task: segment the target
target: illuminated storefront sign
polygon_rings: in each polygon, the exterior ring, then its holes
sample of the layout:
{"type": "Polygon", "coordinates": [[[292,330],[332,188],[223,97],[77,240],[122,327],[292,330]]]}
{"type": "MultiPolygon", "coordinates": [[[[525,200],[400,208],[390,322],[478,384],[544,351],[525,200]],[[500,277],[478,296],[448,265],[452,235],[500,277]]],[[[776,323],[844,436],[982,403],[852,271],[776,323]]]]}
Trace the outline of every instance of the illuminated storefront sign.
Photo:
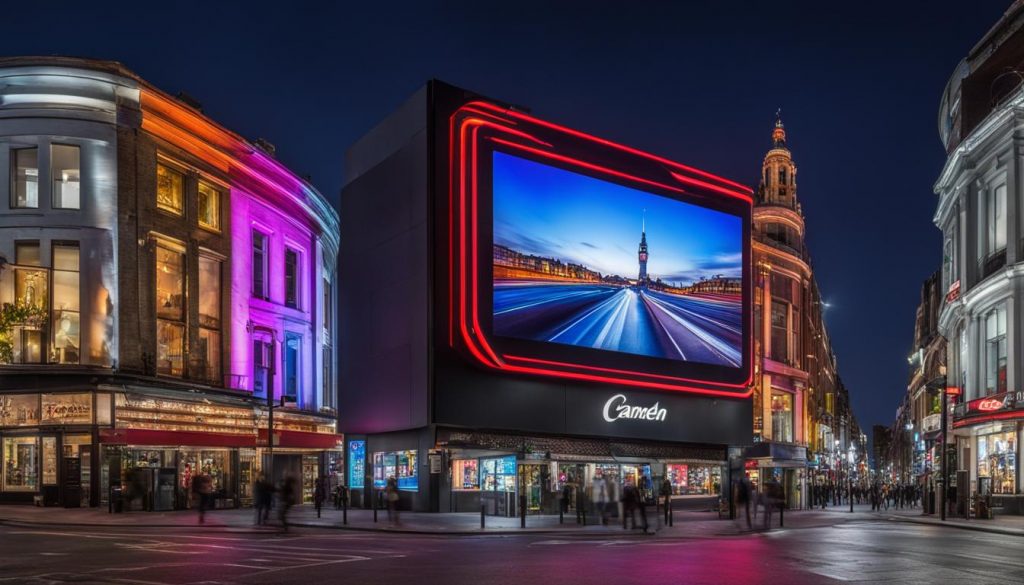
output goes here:
{"type": "Polygon", "coordinates": [[[957,406],[954,412],[954,429],[970,424],[974,424],[984,421],[1020,418],[1024,418],[1024,391],[1014,391],[985,397],[973,400],[957,406]]]}
{"type": "Polygon", "coordinates": [[[617,394],[610,398],[604,405],[603,414],[604,419],[608,422],[613,422],[619,419],[630,419],[654,421],[665,421],[667,414],[667,410],[659,406],[658,401],[649,407],[633,406],[629,405],[624,394],[617,394]]]}
{"type": "Polygon", "coordinates": [[[349,441],[348,460],[348,469],[349,487],[353,489],[364,489],[366,454],[366,442],[362,440],[349,441]]]}

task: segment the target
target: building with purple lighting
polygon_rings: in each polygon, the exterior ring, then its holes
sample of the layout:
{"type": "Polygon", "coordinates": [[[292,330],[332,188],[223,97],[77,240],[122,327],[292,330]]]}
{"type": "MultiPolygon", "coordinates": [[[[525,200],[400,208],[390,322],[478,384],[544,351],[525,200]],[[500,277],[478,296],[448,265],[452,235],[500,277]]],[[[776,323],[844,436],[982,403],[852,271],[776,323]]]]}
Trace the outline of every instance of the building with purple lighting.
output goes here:
{"type": "Polygon", "coordinates": [[[212,478],[218,508],[249,505],[259,473],[300,478],[299,499],[311,500],[316,479],[342,482],[342,441],[337,433],[335,292],[339,229],[338,214],[312,186],[275,160],[272,145],[244,139],[205,116],[199,103],[185,95],[171,97],[115,62],[52,57],[0,58],[0,501],[153,510],[189,508],[191,481],[200,473],[212,478]]]}

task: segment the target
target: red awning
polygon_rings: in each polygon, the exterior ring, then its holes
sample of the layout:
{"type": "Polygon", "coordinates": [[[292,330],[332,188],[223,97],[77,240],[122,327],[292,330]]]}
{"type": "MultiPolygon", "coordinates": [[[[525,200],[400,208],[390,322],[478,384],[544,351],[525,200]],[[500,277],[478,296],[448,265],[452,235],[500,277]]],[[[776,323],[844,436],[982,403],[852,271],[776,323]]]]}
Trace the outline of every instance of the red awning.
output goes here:
{"type": "MultiPolygon", "coordinates": [[[[316,433],[288,430],[277,430],[275,434],[275,447],[290,448],[333,449],[343,447],[343,434],[316,433]]],[[[259,429],[259,443],[262,447],[266,445],[267,429],[259,429]]]]}
{"type": "Polygon", "coordinates": [[[210,433],[190,431],[175,431],[140,429],[100,429],[100,442],[107,444],[162,446],[230,447],[256,447],[256,439],[253,435],[239,434],[210,433]]]}

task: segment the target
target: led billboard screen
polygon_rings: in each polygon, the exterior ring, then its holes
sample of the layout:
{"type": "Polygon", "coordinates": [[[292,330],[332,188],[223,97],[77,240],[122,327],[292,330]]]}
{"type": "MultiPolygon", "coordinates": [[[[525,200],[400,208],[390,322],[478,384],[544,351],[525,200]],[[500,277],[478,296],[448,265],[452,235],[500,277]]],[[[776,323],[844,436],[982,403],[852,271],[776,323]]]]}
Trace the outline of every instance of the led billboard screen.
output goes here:
{"type": "Polygon", "coordinates": [[[447,291],[447,307],[439,307],[439,314],[448,315],[446,334],[449,345],[479,365],[506,372],[719,396],[749,396],[752,373],[752,288],[750,284],[750,231],[753,195],[750,188],[700,170],[481,101],[474,101],[456,108],[449,116],[447,219],[447,291]]]}
{"type": "Polygon", "coordinates": [[[743,233],[741,217],[497,151],[492,154],[493,264],[493,335],[738,368],[742,361],[742,301],[741,292],[743,233]]]}

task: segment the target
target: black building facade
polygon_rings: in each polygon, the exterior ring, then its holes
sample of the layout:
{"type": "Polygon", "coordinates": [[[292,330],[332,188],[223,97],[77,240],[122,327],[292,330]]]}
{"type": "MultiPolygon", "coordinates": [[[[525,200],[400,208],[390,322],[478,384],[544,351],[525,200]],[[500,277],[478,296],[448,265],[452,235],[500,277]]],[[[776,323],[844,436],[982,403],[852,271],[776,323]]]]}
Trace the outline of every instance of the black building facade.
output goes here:
{"type": "MultiPolygon", "coordinates": [[[[618,501],[618,490],[630,483],[650,497],[667,477],[677,498],[715,498],[728,492],[730,463],[751,440],[751,402],[748,396],[653,389],[627,379],[620,384],[593,376],[547,376],[482,367],[460,348],[453,327],[455,267],[452,252],[452,153],[457,147],[449,122],[457,109],[473,101],[509,107],[434,80],[354,145],[346,154],[346,183],[341,196],[342,242],[339,257],[341,431],[346,435],[347,475],[354,505],[369,506],[369,497],[393,476],[399,485],[401,508],[419,511],[479,511],[482,504],[490,514],[545,513],[556,513],[561,494],[570,493],[569,510],[618,501]]],[[[744,234],[749,241],[749,214],[744,234]]]]}

